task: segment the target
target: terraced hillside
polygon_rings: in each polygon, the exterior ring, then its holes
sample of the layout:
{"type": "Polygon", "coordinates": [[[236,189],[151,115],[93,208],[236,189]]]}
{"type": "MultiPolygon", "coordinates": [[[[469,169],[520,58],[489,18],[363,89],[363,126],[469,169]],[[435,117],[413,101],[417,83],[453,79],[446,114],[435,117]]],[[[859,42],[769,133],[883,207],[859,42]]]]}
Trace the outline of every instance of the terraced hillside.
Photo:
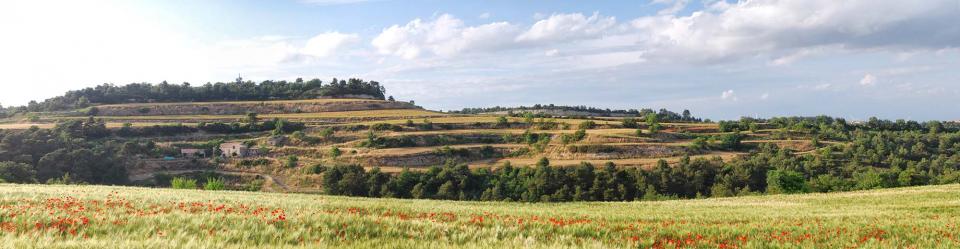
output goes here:
{"type": "Polygon", "coordinates": [[[325,112],[339,112],[373,110],[400,109],[421,109],[416,106],[406,102],[359,99],[315,99],[309,100],[263,101],[208,102],[202,103],[149,103],[104,105],[94,106],[97,116],[147,116],[170,115],[242,115],[252,112],[260,114],[318,113],[325,112]]]}
{"type": "MultiPolygon", "coordinates": [[[[369,170],[376,168],[382,172],[397,173],[405,169],[423,171],[435,166],[453,163],[467,164],[471,169],[486,168],[495,169],[506,164],[520,166],[533,165],[543,158],[550,160],[552,166],[574,166],[585,162],[598,166],[610,162],[620,167],[650,168],[659,162],[676,163],[685,158],[696,158],[729,160],[744,153],[715,146],[719,141],[709,140],[707,147],[693,148],[694,139],[727,134],[719,131],[715,123],[657,123],[657,131],[652,131],[648,123],[638,123],[635,128],[626,128],[622,118],[528,118],[491,115],[455,115],[424,110],[405,102],[358,99],[321,99],[317,100],[218,102],[202,103],[160,103],[104,105],[73,112],[35,114],[31,123],[24,115],[8,118],[0,129],[52,128],[57,121],[90,119],[80,113],[95,111],[93,118],[104,122],[108,129],[160,128],[170,125],[183,126],[175,136],[147,136],[151,141],[158,142],[162,154],[140,155],[127,170],[135,184],[166,185],[166,176],[213,171],[223,176],[238,175],[253,175],[262,180],[260,185],[284,187],[262,187],[268,191],[322,192],[322,166],[357,164],[369,170]],[[247,113],[253,112],[262,120],[278,119],[306,124],[306,128],[300,132],[275,135],[263,131],[225,135],[202,129],[192,132],[189,127],[218,122],[235,125],[249,123],[247,113]],[[177,153],[180,148],[199,148],[213,155],[215,151],[209,143],[242,142],[258,153],[247,157],[219,159],[191,158],[177,153]]],[[[814,149],[807,140],[779,140],[768,138],[773,129],[744,133],[744,144],[779,144],[806,151],[814,149]]],[[[143,143],[142,136],[124,139],[136,143],[143,143]]],[[[234,188],[249,188],[239,183],[234,188]]]]}

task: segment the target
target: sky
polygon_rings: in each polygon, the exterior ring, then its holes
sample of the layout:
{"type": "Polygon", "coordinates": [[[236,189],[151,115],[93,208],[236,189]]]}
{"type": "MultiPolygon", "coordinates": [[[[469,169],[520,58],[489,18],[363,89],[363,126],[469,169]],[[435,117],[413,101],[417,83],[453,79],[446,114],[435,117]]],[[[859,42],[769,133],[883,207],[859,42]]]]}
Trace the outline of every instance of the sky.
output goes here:
{"type": "Polygon", "coordinates": [[[752,117],[828,115],[860,120],[875,116],[889,119],[960,120],[960,0],[741,0],[529,1],[507,0],[471,1],[409,0],[203,0],[80,1],[14,0],[0,3],[0,104],[10,106],[53,97],[67,91],[106,83],[161,82],[201,84],[233,81],[238,75],[252,81],[358,77],[381,82],[397,100],[415,100],[417,104],[433,110],[454,110],[469,107],[545,104],[584,105],[616,109],[665,108],[677,111],[688,109],[696,116],[717,119],[752,117]]]}

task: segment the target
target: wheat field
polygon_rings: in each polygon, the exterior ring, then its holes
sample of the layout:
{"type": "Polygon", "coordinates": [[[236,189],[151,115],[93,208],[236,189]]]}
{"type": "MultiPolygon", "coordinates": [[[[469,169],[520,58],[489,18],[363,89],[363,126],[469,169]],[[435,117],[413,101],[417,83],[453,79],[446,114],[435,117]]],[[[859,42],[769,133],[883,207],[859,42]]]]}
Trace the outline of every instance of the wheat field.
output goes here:
{"type": "Polygon", "coordinates": [[[354,198],[317,195],[138,188],[132,187],[1,184],[0,189],[0,239],[4,248],[359,248],[738,248],[955,248],[959,246],[957,226],[960,222],[960,184],[827,194],[788,195],[621,203],[577,203],[539,204],[354,198]]]}

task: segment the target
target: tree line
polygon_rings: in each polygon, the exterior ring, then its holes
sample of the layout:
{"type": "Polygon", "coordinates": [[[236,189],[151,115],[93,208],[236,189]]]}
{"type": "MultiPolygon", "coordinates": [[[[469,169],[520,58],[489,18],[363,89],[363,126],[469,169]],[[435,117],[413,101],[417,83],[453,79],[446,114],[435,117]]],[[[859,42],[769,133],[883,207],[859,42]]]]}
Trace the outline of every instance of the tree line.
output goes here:
{"type": "Polygon", "coordinates": [[[457,111],[451,111],[451,113],[468,114],[475,114],[497,112],[508,112],[514,116],[521,116],[532,111],[541,110],[552,110],[567,111],[586,112],[594,114],[598,116],[606,116],[621,115],[635,117],[646,117],[650,114],[656,114],[660,120],[667,121],[701,122],[703,120],[693,116],[689,110],[685,110],[680,113],[673,112],[666,109],[660,109],[658,112],[648,108],[638,109],[630,109],[626,110],[618,109],[600,108],[584,106],[569,106],[549,104],[544,105],[540,104],[536,104],[532,106],[505,107],[497,106],[493,107],[471,108],[467,108],[457,111]]]}
{"type": "Polygon", "coordinates": [[[367,81],[355,78],[344,80],[333,79],[329,82],[325,83],[318,79],[304,80],[299,78],[292,82],[267,80],[257,83],[239,78],[234,82],[219,82],[193,86],[189,83],[173,84],[164,81],[158,84],[142,83],[135,83],[119,86],[111,84],[105,84],[67,92],[63,95],[47,99],[41,102],[31,101],[26,106],[12,107],[4,113],[23,112],[60,111],[84,108],[97,104],[142,103],[161,102],[260,100],[295,99],[310,99],[329,96],[354,95],[368,95],[376,99],[385,100],[385,89],[378,81],[367,81]]]}
{"type": "MultiPolygon", "coordinates": [[[[672,166],[662,159],[651,169],[647,170],[608,163],[600,167],[586,163],[573,167],[553,167],[545,157],[532,167],[516,167],[508,163],[494,169],[469,169],[465,164],[449,163],[422,171],[404,170],[398,174],[387,174],[375,169],[366,173],[360,166],[346,165],[320,167],[314,172],[323,174],[323,187],[327,194],[375,197],[538,202],[579,201],[629,201],[787,193],[829,192],[954,183],[960,182],[960,131],[950,128],[952,124],[940,122],[917,123],[880,121],[851,124],[836,118],[777,118],[761,121],[771,127],[804,134],[812,140],[815,151],[801,154],[770,144],[762,144],[745,155],[726,161],[719,158],[683,158],[672,166]],[[832,137],[832,143],[821,143],[816,139],[820,136],[832,137]]],[[[700,149],[737,149],[741,135],[735,132],[720,136],[720,146],[711,148],[703,144],[700,149]]],[[[750,120],[730,123],[737,130],[762,122],[750,120]]]]}

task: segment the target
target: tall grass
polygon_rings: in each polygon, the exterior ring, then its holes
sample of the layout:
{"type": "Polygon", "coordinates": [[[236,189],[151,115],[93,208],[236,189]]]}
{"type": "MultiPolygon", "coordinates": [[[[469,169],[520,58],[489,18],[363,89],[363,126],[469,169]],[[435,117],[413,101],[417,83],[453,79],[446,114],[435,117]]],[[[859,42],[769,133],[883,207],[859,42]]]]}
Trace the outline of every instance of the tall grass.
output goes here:
{"type": "Polygon", "coordinates": [[[204,185],[204,189],[207,190],[225,190],[225,180],[222,178],[218,178],[208,177],[205,184],[204,185]]]}
{"type": "Polygon", "coordinates": [[[174,189],[197,189],[197,182],[195,179],[191,179],[183,177],[176,177],[171,180],[171,187],[174,189]]]}
{"type": "Polygon", "coordinates": [[[622,203],[549,203],[541,204],[352,198],[315,195],[225,191],[199,191],[101,186],[0,184],[0,246],[12,248],[348,248],[765,248],[959,248],[958,227],[960,223],[960,185],[949,185],[824,194],[784,195],[622,203]]]}

